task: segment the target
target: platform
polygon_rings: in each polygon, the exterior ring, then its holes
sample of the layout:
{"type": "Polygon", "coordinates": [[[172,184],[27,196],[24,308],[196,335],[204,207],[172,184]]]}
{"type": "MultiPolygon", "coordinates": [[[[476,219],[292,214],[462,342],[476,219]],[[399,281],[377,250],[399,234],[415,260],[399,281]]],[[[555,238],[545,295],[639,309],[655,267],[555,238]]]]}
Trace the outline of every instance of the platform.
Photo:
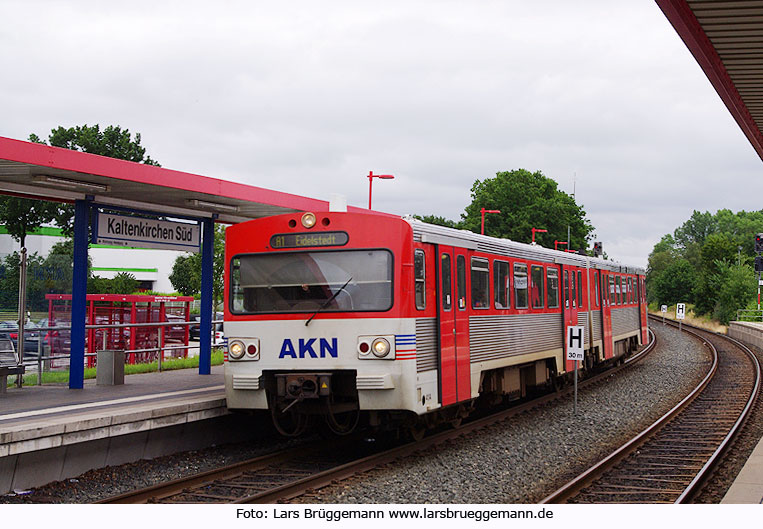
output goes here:
{"type": "Polygon", "coordinates": [[[0,493],[29,488],[76,476],[88,470],[212,445],[218,442],[230,442],[230,434],[237,432],[225,406],[223,366],[213,366],[211,375],[199,375],[197,369],[178,370],[126,376],[124,386],[97,386],[94,380],[86,380],[84,389],[73,390],[64,385],[26,386],[20,389],[11,387],[0,399],[0,493]]]}
{"type": "MultiPolygon", "coordinates": [[[[744,503],[763,504],[763,439],[761,439],[725,496],[721,504],[740,504],[744,503]]],[[[763,323],[757,322],[743,322],[731,321],[729,325],[728,335],[757,350],[763,350],[763,323]]]]}

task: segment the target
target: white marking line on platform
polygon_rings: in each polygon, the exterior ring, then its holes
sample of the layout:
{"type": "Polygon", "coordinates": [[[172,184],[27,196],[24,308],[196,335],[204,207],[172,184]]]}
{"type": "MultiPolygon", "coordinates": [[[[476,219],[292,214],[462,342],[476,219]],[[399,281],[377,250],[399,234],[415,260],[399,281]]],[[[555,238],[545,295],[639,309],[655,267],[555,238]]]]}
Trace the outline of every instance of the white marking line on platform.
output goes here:
{"type": "Polygon", "coordinates": [[[157,394],[147,395],[113,400],[79,404],[17,413],[4,415],[0,415],[0,421],[21,418],[37,416],[89,408],[143,401],[168,397],[178,396],[224,389],[224,385],[215,386],[157,394]]]}

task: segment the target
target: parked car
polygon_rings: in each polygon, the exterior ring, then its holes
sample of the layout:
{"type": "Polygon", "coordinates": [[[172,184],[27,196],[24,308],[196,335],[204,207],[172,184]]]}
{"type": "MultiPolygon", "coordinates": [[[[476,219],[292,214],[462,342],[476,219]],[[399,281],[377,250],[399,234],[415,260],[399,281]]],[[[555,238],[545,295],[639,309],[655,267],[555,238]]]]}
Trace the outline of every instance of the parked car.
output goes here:
{"type": "Polygon", "coordinates": [[[176,315],[166,315],[167,322],[178,323],[178,325],[172,325],[165,328],[165,340],[171,342],[177,342],[182,343],[185,339],[185,332],[186,326],[182,324],[185,320],[184,317],[176,315]]]}
{"type": "MultiPolygon", "coordinates": [[[[218,323],[214,325],[212,341],[212,346],[223,346],[224,340],[223,323],[218,323]]],[[[200,340],[200,315],[196,314],[197,315],[191,315],[191,320],[197,323],[190,326],[190,340],[200,340]]],[[[221,311],[214,314],[214,320],[223,320],[224,315],[221,311]]]]}
{"type": "MultiPolygon", "coordinates": [[[[40,334],[37,330],[37,325],[32,322],[25,323],[24,352],[24,356],[32,356],[36,357],[38,353],[40,334]]],[[[15,349],[18,350],[18,324],[14,321],[4,321],[0,323],[0,337],[9,338],[13,343],[15,349]]]]}

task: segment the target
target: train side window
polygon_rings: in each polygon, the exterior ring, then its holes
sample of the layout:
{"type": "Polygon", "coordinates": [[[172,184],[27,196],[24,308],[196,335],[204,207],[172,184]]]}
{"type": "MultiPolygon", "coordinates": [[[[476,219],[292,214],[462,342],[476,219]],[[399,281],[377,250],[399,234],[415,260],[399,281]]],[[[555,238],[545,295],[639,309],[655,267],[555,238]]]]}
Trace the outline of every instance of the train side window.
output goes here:
{"type": "Polygon", "coordinates": [[[618,275],[615,279],[615,294],[616,304],[618,305],[622,304],[621,291],[621,277],[618,275]]]}
{"type": "Polygon", "coordinates": [[[609,276],[609,302],[610,306],[614,305],[615,303],[615,283],[614,278],[613,276],[609,276]]]}
{"type": "Polygon", "coordinates": [[[640,298],[638,277],[634,277],[632,280],[633,288],[633,303],[638,303],[640,298]]]}
{"type": "Polygon", "coordinates": [[[575,272],[573,269],[570,274],[570,302],[572,308],[576,308],[576,300],[577,296],[576,291],[575,272]]]}
{"type": "Polygon", "coordinates": [[[452,301],[451,293],[452,285],[451,258],[449,254],[441,254],[441,278],[442,304],[443,310],[448,311],[451,309],[452,301]]]}
{"type": "Polygon", "coordinates": [[[457,255],[457,282],[458,304],[458,310],[466,310],[466,272],[465,257],[462,255],[457,255]]]}
{"type": "Polygon", "coordinates": [[[509,283],[509,263],[502,261],[494,261],[493,266],[494,290],[494,306],[498,309],[506,309],[510,308],[509,283]]]}
{"type": "Polygon", "coordinates": [[[415,303],[417,309],[422,310],[426,308],[425,281],[425,254],[423,250],[417,249],[414,254],[414,267],[415,289],[415,303]]]}
{"type": "Polygon", "coordinates": [[[483,309],[489,308],[489,262],[485,259],[471,258],[471,286],[472,308],[483,309]]]}
{"type": "Polygon", "coordinates": [[[582,299],[583,301],[583,290],[582,275],[582,271],[577,271],[577,299],[578,307],[582,308],[583,304],[582,299]]]}
{"type": "Polygon", "coordinates": [[[528,308],[528,293],[527,270],[527,265],[515,263],[514,266],[514,279],[515,301],[516,308],[528,308]]]}
{"type": "Polygon", "coordinates": [[[599,305],[599,273],[598,271],[594,271],[594,289],[595,293],[594,298],[594,303],[597,308],[599,305]]]}
{"type": "Polygon", "coordinates": [[[637,291],[636,293],[637,288],[636,284],[633,278],[629,278],[628,282],[629,286],[629,302],[631,303],[635,303],[637,298],[637,291]]]}
{"type": "Polygon", "coordinates": [[[569,274],[567,270],[565,270],[564,273],[564,296],[565,294],[564,300],[565,308],[569,308],[570,293],[569,286],[569,274]]]}
{"type": "Polygon", "coordinates": [[[531,291],[532,308],[536,309],[543,308],[545,304],[544,295],[544,270],[542,266],[533,265],[531,268],[531,286],[530,293],[531,291]]]}
{"type": "Polygon", "coordinates": [[[549,268],[547,271],[547,304],[548,308],[559,308],[558,294],[559,286],[558,270],[554,268],[549,268]]]}

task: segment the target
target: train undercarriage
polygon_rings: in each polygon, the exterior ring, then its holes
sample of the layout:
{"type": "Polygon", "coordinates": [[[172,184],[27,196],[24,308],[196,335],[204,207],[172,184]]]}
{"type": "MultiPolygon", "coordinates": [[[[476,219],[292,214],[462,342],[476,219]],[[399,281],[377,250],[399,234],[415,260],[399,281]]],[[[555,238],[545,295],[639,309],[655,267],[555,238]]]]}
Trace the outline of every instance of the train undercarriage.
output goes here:
{"type": "MultiPolygon", "coordinates": [[[[405,410],[360,410],[354,370],[269,372],[263,372],[263,386],[266,390],[271,417],[276,430],[284,436],[295,437],[316,428],[329,435],[340,436],[351,434],[360,427],[370,428],[376,431],[397,431],[411,439],[418,439],[428,431],[446,425],[456,427],[477,409],[493,407],[556,390],[573,381],[573,373],[558,374],[556,360],[552,357],[528,363],[483,371],[480,376],[478,398],[443,407],[421,415],[405,410]]],[[[587,350],[581,366],[581,376],[621,362],[638,348],[638,336],[631,336],[615,342],[615,357],[603,360],[599,347],[587,350]]]]}

